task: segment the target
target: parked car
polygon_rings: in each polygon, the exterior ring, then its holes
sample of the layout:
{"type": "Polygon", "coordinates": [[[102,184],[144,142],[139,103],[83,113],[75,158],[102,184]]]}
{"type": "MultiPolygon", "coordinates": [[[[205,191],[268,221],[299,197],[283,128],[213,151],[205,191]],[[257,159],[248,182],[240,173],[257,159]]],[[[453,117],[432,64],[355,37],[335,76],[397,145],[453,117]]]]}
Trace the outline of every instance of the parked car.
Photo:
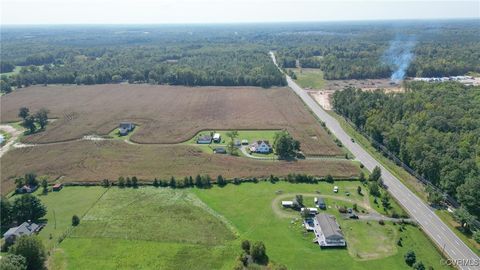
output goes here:
{"type": "Polygon", "coordinates": [[[354,214],[352,214],[348,217],[351,219],[359,219],[358,215],[354,214]]]}
{"type": "Polygon", "coordinates": [[[338,193],[339,189],[338,186],[334,186],[333,191],[333,192],[338,193]]]}

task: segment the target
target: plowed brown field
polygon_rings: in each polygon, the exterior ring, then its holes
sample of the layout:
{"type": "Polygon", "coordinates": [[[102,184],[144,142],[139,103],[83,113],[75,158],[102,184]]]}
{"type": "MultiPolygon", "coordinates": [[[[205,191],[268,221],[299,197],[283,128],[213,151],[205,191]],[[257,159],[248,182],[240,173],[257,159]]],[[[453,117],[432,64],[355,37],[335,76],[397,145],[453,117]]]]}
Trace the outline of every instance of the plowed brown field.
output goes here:
{"type": "Polygon", "coordinates": [[[342,151],[332,140],[296,95],[287,88],[277,88],[267,89],[248,87],[189,87],[146,85],[116,84],[111,85],[77,86],[36,86],[20,89],[1,98],[2,122],[15,121],[20,120],[17,115],[20,107],[24,106],[29,107],[31,112],[43,107],[50,110],[50,117],[59,119],[48,125],[47,130],[24,138],[23,142],[34,143],[46,143],[71,140],[92,134],[105,135],[118,126],[119,121],[132,121],[140,126],[130,139],[135,142],[149,144],[167,144],[181,142],[187,140],[203,129],[287,129],[292,136],[300,141],[305,155],[342,155],[342,151]]]}

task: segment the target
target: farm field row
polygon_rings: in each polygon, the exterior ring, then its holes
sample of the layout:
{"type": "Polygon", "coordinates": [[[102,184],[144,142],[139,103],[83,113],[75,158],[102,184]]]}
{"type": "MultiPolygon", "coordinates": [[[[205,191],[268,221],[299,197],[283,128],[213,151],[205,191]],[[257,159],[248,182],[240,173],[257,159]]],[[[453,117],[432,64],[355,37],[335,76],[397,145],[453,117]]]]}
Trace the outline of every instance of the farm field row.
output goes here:
{"type": "MultiPolygon", "coordinates": [[[[328,212],[336,215],[349,244],[347,249],[321,249],[312,241],[313,234],[304,232],[299,219],[278,215],[272,205],[277,198],[289,194],[321,194],[330,195],[360,203],[365,202],[363,197],[353,193],[347,197],[343,191],[357,189],[358,181],[340,181],[333,184],[294,184],[279,182],[275,184],[263,182],[255,184],[228,185],[222,188],[173,190],[168,188],[145,187],[136,189],[104,188],[99,187],[83,188],[66,187],[61,192],[40,196],[50,210],[56,207],[58,230],[64,230],[73,213],[83,216],[80,225],[72,230],[70,235],[55,249],[49,262],[52,269],[125,269],[129,268],[156,269],[178,269],[180,264],[182,268],[201,269],[232,269],[236,258],[240,252],[240,243],[242,239],[260,240],[265,243],[270,260],[286,265],[290,269],[329,269],[336,266],[345,269],[409,269],[403,257],[407,250],[413,250],[424,264],[435,269],[450,269],[440,263],[441,257],[421,230],[408,224],[400,231],[399,226],[387,221],[384,226],[373,221],[345,220],[339,216],[335,208],[328,208],[328,212]],[[62,210],[57,208],[64,206],[56,202],[57,197],[67,198],[72,197],[87,196],[92,207],[85,214],[72,209],[62,210]],[[342,192],[336,194],[331,190],[336,184],[342,192]],[[402,246],[397,245],[397,240],[402,237],[402,246]]],[[[49,216],[49,223],[41,236],[45,241],[52,222],[49,216]]],[[[327,205],[345,205],[342,201],[328,199],[327,205]]],[[[310,204],[312,197],[306,195],[305,200],[310,204]]]]}
{"type": "Polygon", "coordinates": [[[241,130],[264,129],[286,129],[293,137],[301,142],[303,152],[308,155],[344,155],[342,149],[337,146],[297,96],[286,88],[276,88],[266,89],[251,87],[188,87],[157,85],[138,85],[117,84],[111,85],[76,86],[71,85],[65,86],[56,85],[44,87],[34,86],[16,90],[2,98],[2,122],[11,122],[18,121],[18,109],[24,105],[34,111],[44,107],[50,110],[50,116],[59,119],[48,125],[47,130],[23,138],[23,142],[36,143],[44,143],[71,140],[94,134],[107,135],[118,126],[120,121],[131,121],[141,127],[130,138],[132,142],[148,144],[160,144],[177,143],[189,140],[199,131],[209,129],[220,129],[224,130],[235,129],[241,130]]]}
{"type": "Polygon", "coordinates": [[[14,179],[29,172],[34,172],[38,175],[45,175],[51,180],[61,177],[63,182],[97,182],[106,179],[115,180],[122,176],[134,176],[151,182],[155,177],[159,178],[168,179],[172,176],[181,177],[208,174],[213,178],[220,174],[227,178],[258,177],[267,177],[273,174],[277,176],[285,176],[294,172],[299,172],[317,176],[325,176],[329,174],[337,178],[346,178],[357,177],[360,172],[359,164],[351,161],[327,160],[303,160],[290,162],[282,161],[262,161],[226,155],[217,155],[207,154],[196,146],[180,145],[171,146],[153,145],[131,145],[119,140],[111,140],[109,141],[79,141],[49,145],[12,149],[3,156],[1,164],[2,176],[2,193],[6,193],[12,190],[14,186],[14,179]]]}

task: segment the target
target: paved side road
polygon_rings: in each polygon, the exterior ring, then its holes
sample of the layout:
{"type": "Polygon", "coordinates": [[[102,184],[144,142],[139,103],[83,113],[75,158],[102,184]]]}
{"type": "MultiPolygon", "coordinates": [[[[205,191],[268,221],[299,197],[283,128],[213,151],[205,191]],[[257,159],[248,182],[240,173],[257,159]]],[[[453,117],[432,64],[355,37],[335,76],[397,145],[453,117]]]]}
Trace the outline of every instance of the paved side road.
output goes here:
{"type": "MultiPolygon", "coordinates": [[[[480,258],[467,246],[463,243],[447,225],[443,223],[430,207],[405,186],[402,182],[387,170],[359,145],[352,142],[350,137],[341,127],[339,122],[327,113],[299,86],[286,74],[286,77],[289,87],[299,96],[318,118],[325,122],[327,127],[342,143],[346,147],[356,156],[356,159],[363,163],[367,169],[372,171],[376,165],[381,168],[382,176],[383,180],[392,196],[403,205],[403,206],[422,228],[426,233],[438,246],[442,250],[447,254],[449,258],[459,263],[458,268],[471,270],[480,269],[480,258]]],[[[278,66],[274,54],[270,52],[273,62],[278,66]]]]}

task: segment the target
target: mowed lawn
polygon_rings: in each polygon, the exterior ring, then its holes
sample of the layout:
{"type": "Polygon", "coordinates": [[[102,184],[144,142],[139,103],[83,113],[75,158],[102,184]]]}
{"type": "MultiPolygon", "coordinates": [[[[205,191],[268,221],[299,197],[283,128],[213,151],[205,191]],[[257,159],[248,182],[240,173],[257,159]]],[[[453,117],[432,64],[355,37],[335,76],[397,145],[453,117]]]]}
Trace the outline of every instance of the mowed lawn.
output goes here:
{"type": "Polygon", "coordinates": [[[208,212],[208,208],[194,195],[183,190],[165,189],[166,188],[137,188],[139,189],[127,188],[123,189],[117,188],[110,189],[102,198],[84,217],[80,226],[73,231],[72,237],[89,238],[115,238],[133,240],[146,240],[164,242],[176,242],[207,245],[215,245],[222,244],[229,240],[233,240],[235,236],[231,230],[214,215],[208,212]]]}
{"type": "Polygon", "coordinates": [[[293,172],[300,172],[317,176],[325,176],[329,173],[335,177],[344,178],[357,177],[360,172],[359,165],[353,161],[323,160],[303,160],[290,162],[282,161],[260,161],[227,155],[215,155],[204,153],[199,147],[186,145],[165,146],[159,145],[131,145],[119,140],[110,141],[81,141],[31,147],[12,149],[3,156],[1,164],[2,178],[1,187],[4,194],[14,188],[14,179],[29,172],[34,172],[38,175],[44,175],[51,179],[62,177],[63,182],[97,182],[103,179],[117,180],[121,176],[136,176],[151,183],[154,178],[170,179],[171,176],[180,177],[208,174],[214,179],[220,174],[227,178],[258,177],[267,177],[273,174],[277,176],[285,176],[293,172]]]}
{"type": "MultiPolygon", "coordinates": [[[[388,222],[383,226],[375,222],[342,219],[337,215],[338,220],[344,231],[349,245],[348,249],[320,249],[312,240],[314,234],[304,232],[299,218],[282,217],[275,209],[276,198],[299,193],[310,194],[335,195],[332,190],[334,185],[339,186],[341,191],[354,190],[359,182],[351,181],[338,181],[333,184],[293,184],[282,182],[274,184],[265,182],[236,185],[230,184],[223,188],[174,190],[169,188],[142,187],[137,189],[129,188],[122,189],[115,187],[109,189],[82,218],[81,223],[53,252],[49,263],[50,269],[232,269],[236,258],[240,252],[240,242],[244,239],[264,241],[271,260],[284,264],[291,269],[410,269],[404,262],[404,254],[411,249],[426,266],[432,266],[436,269],[450,269],[440,264],[441,256],[419,228],[407,225],[401,232],[398,225],[388,222]],[[403,247],[396,244],[399,236],[403,239],[403,247]]],[[[96,197],[107,189],[99,187],[80,189],[67,187],[58,194],[78,193],[77,197],[92,193],[90,197],[96,197]]],[[[361,202],[366,202],[359,194],[346,196],[343,192],[335,194],[340,198],[361,202]]],[[[57,212],[70,218],[71,212],[57,210],[57,212]]],[[[306,201],[311,205],[312,196],[306,196],[306,201]]],[[[333,198],[326,201],[332,205],[333,198]]],[[[333,214],[334,209],[328,209],[333,214]]]]}
{"type": "Polygon", "coordinates": [[[74,229],[70,235],[54,253],[51,263],[52,269],[180,269],[232,269],[238,243],[235,228],[226,220],[208,207],[193,194],[187,190],[174,190],[167,188],[146,187],[137,189],[129,188],[111,188],[88,212],[81,221],[80,225],[74,229]]]}
{"type": "MultiPolygon", "coordinates": [[[[40,199],[47,209],[47,213],[44,218],[47,223],[45,227],[40,231],[39,236],[49,250],[58,240],[71,226],[72,216],[75,215],[82,217],[94,204],[102,195],[107,189],[96,187],[67,187],[58,192],[50,192],[46,195],[43,195],[40,187],[35,193],[40,199]]],[[[15,195],[12,200],[16,197],[15,195]]]]}
{"type": "MultiPolygon", "coordinates": [[[[284,264],[290,269],[411,269],[404,263],[404,254],[410,249],[416,252],[418,260],[422,261],[427,267],[432,265],[434,269],[450,269],[440,263],[442,258],[430,241],[419,228],[408,226],[404,232],[393,233],[393,230],[398,230],[398,225],[386,223],[384,233],[380,234],[376,225],[369,229],[362,224],[357,227],[353,222],[344,224],[343,220],[339,220],[341,227],[355,226],[352,232],[359,243],[353,246],[360,252],[382,252],[393,255],[378,259],[367,260],[357,257],[352,257],[348,249],[338,249],[322,250],[316,244],[312,243],[314,237],[312,233],[305,233],[299,221],[295,221],[290,218],[283,218],[275,214],[272,210],[272,202],[281,190],[284,193],[314,193],[329,194],[333,185],[323,183],[315,185],[309,184],[265,183],[257,184],[243,184],[239,186],[229,185],[223,188],[215,188],[208,190],[192,190],[209,206],[232,222],[239,232],[241,238],[264,241],[270,258],[279,263],[284,264]],[[384,246],[374,247],[372,242],[364,244],[361,240],[371,232],[381,235],[374,237],[381,239],[384,246]],[[395,246],[399,236],[404,239],[403,247],[395,246]],[[367,235],[355,235],[359,233],[367,235]]],[[[356,186],[356,182],[341,182],[345,185],[352,185],[356,186]]],[[[335,185],[343,187],[338,181],[335,185]]],[[[347,235],[347,241],[351,238],[347,235]]]]}

